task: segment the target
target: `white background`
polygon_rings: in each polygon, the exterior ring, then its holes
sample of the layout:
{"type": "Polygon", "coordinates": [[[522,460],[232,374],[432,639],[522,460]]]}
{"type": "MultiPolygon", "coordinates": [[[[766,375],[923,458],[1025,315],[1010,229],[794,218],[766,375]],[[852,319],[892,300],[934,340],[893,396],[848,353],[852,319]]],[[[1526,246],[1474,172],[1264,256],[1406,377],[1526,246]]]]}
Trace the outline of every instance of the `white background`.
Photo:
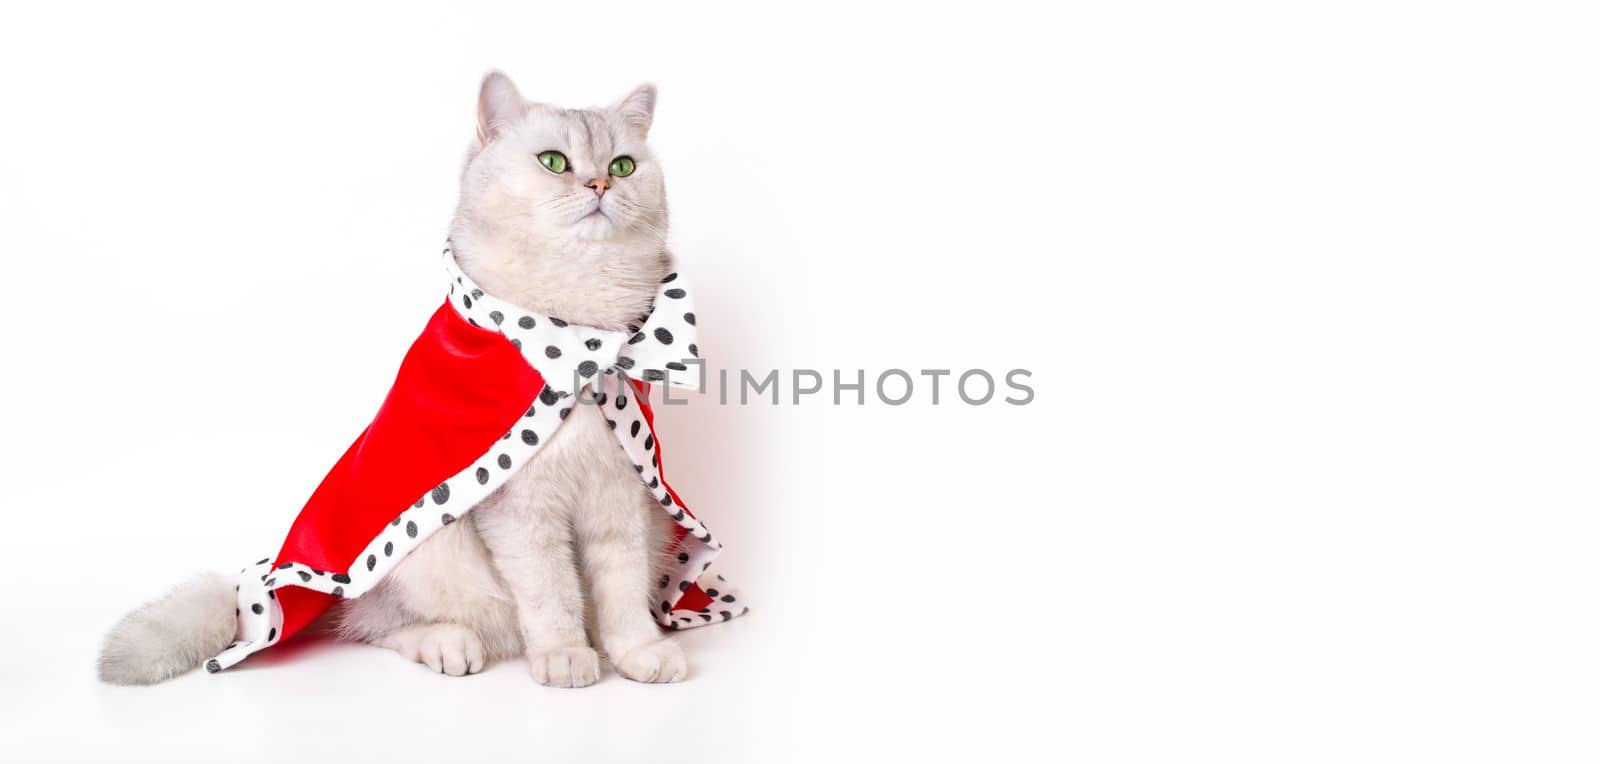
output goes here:
{"type": "Polygon", "coordinates": [[[0,358],[0,757],[8,761],[770,761],[848,758],[1112,761],[1594,761],[1600,754],[1596,595],[1600,119],[1595,16],[1584,3],[1128,3],[1038,7],[986,2],[963,9],[527,2],[416,10],[289,3],[174,6],[53,4],[0,12],[0,358]],[[195,673],[156,688],[106,688],[92,677],[98,637],[120,614],[196,570],[227,570],[272,550],[299,505],[380,402],[400,356],[442,294],[437,254],[452,208],[479,75],[502,67],[530,97],[573,106],[608,102],[645,79],[662,88],[653,142],[668,171],[675,249],[699,291],[703,346],[717,369],[1032,369],[1033,405],[913,403],[724,407],[705,397],[663,414],[676,486],[730,547],[718,565],[757,605],[748,618],[685,635],[693,674],[683,686],[642,687],[611,676],[582,692],[538,688],[515,661],[468,679],[441,678],[376,648],[312,642],[278,648],[218,677],[195,673]]]}

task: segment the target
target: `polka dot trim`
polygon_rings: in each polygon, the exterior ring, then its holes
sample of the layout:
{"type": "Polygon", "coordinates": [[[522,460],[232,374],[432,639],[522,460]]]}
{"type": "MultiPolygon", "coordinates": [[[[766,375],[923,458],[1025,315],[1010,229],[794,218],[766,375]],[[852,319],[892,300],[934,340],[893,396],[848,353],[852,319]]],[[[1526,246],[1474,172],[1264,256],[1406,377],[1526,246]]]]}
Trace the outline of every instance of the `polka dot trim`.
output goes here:
{"type": "Polygon", "coordinates": [[[658,620],[664,627],[674,630],[688,629],[725,621],[748,613],[749,609],[741,594],[720,575],[706,573],[699,576],[695,583],[712,599],[707,605],[698,609],[674,608],[659,616],[658,620]]]}
{"type": "Polygon", "coordinates": [[[462,317],[479,327],[497,331],[511,340],[530,364],[559,392],[570,396],[604,370],[616,368],[637,379],[694,387],[699,385],[698,374],[688,371],[697,356],[692,296],[677,272],[668,275],[657,292],[652,311],[636,326],[630,325],[628,333],[572,325],[561,319],[530,312],[487,293],[460,269],[449,244],[444,249],[444,264],[450,280],[449,303],[462,317]]]}
{"type": "Polygon", "coordinates": [[[620,376],[607,372],[603,391],[593,396],[617,437],[619,444],[632,462],[642,481],[665,513],[686,532],[678,543],[675,568],[666,574],[668,578],[660,586],[660,600],[656,614],[658,621],[669,628],[689,628],[707,623],[697,618],[693,623],[681,621],[674,608],[683,595],[704,573],[723,546],[703,523],[689,513],[670,493],[661,473],[655,433],[643,416],[641,407],[633,400],[639,391],[620,376]]]}

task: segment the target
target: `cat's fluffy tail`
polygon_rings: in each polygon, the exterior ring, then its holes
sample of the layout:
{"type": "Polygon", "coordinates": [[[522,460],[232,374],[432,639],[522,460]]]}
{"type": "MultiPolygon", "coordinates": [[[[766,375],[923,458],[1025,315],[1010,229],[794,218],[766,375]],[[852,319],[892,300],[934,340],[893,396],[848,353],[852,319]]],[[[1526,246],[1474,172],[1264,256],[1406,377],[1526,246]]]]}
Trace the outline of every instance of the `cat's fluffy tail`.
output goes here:
{"type": "Polygon", "coordinates": [[[135,610],[121,619],[107,635],[98,661],[99,675],[102,681],[114,684],[133,685],[153,684],[182,674],[223,650],[233,640],[236,628],[236,597],[231,580],[215,573],[197,577],[179,586],[166,595],[135,610]]]}

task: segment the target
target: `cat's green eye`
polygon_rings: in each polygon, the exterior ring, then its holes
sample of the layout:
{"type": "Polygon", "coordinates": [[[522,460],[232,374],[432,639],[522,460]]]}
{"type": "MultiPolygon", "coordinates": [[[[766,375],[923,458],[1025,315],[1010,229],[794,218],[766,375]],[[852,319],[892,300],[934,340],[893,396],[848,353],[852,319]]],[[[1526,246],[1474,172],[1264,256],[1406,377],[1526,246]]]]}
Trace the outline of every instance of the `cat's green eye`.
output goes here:
{"type": "Polygon", "coordinates": [[[567,170],[568,166],[567,158],[561,153],[556,151],[546,151],[541,153],[537,157],[541,164],[551,171],[558,174],[563,173],[567,170]]]}
{"type": "Polygon", "coordinates": [[[609,166],[609,174],[616,177],[626,177],[632,174],[635,168],[635,162],[631,157],[625,156],[621,156],[614,159],[609,166]]]}

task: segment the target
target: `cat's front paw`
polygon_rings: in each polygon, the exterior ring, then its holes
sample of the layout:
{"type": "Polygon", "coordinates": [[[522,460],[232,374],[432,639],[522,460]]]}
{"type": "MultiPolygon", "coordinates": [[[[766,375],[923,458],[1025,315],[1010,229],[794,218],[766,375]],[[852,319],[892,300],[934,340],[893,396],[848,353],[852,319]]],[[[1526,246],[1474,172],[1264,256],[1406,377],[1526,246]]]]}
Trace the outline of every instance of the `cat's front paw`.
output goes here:
{"type": "Polygon", "coordinates": [[[669,683],[682,681],[687,676],[687,660],[681,648],[671,639],[661,639],[632,648],[619,659],[614,661],[614,666],[618,673],[631,680],[647,683],[669,683]]]}
{"type": "Polygon", "coordinates": [[[486,665],[487,651],[476,632],[464,626],[448,623],[434,623],[403,628],[389,634],[382,643],[407,658],[425,665],[436,672],[452,676],[463,676],[481,671],[486,665]]]}
{"type": "Polygon", "coordinates": [[[587,646],[554,648],[530,652],[528,656],[532,676],[540,684],[551,687],[574,688],[586,687],[597,681],[599,674],[599,659],[595,650],[587,646]]]}
{"type": "Polygon", "coordinates": [[[440,624],[427,632],[421,639],[417,660],[435,671],[451,676],[463,676],[481,671],[486,663],[486,652],[480,639],[474,631],[465,627],[448,624],[440,624]]]}

